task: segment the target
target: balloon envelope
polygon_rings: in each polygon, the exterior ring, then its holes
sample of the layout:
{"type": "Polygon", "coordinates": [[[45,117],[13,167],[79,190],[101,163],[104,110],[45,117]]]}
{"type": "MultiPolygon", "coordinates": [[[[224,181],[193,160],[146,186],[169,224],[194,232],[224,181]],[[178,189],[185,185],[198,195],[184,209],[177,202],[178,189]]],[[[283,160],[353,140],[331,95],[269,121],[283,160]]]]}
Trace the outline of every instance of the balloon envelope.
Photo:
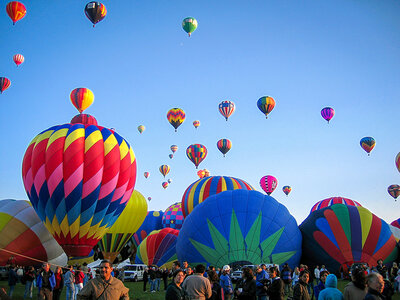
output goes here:
{"type": "Polygon", "coordinates": [[[165,190],[169,185],[169,183],[167,182],[162,182],[162,186],[165,190]]]}
{"type": "Polygon", "coordinates": [[[285,194],[287,195],[291,192],[292,188],[289,186],[284,186],[282,189],[285,194]]]}
{"type": "Polygon", "coordinates": [[[147,178],[151,175],[150,174],[149,172],[144,172],[144,177],[147,178]]]}
{"type": "Polygon", "coordinates": [[[13,57],[13,59],[14,63],[18,66],[24,62],[24,56],[20,54],[15,54],[13,57]]]}
{"type": "Polygon", "coordinates": [[[26,9],[24,5],[20,2],[16,1],[12,1],[7,4],[6,9],[8,16],[10,17],[14,24],[18,21],[22,19],[26,14],[26,9]]]}
{"type": "Polygon", "coordinates": [[[374,148],[376,143],[374,139],[375,138],[369,137],[365,137],[361,139],[360,142],[361,147],[370,155],[370,153],[373,149],[374,148]]]}
{"type": "Polygon", "coordinates": [[[219,150],[223,155],[225,158],[225,154],[230,150],[232,146],[232,142],[228,139],[220,139],[217,143],[217,147],[219,150]]]}
{"type": "Polygon", "coordinates": [[[311,209],[310,213],[316,210],[322,209],[333,205],[336,204],[341,204],[353,206],[363,206],[358,202],[347,198],[339,197],[331,197],[320,201],[313,205],[313,206],[311,209]]]}
{"type": "Polygon", "coordinates": [[[200,121],[196,120],[194,121],[193,122],[193,126],[197,129],[200,125],[200,121]]]}
{"type": "Polygon", "coordinates": [[[11,83],[11,82],[8,78],[4,77],[0,77],[0,93],[4,92],[4,91],[10,87],[11,83]]]}
{"type": "Polygon", "coordinates": [[[275,190],[278,184],[278,183],[277,179],[274,176],[268,175],[264,176],[260,179],[260,185],[263,190],[269,195],[275,190]]]}
{"type": "Polygon", "coordinates": [[[166,165],[161,165],[159,168],[160,173],[165,177],[170,171],[170,166],[166,165]]]}
{"type": "Polygon", "coordinates": [[[79,114],[74,117],[73,118],[70,123],[73,124],[79,123],[87,125],[98,125],[97,120],[92,116],[88,114],[79,114]]]}
{"type": "Polygon", "coordinates": [[[167,118],[170,124],[175,128],[175,132],[176,132],[178,127],[184,122],[185,118],[185,113],[182,109],[178,108],[173,108],[169,110],[167,114],[167,118]]]}
{"type": "Polygon", "coordinates": [[[186,154],[189,159],[196,167],[197,170],[199,164],[206,158],[207,154],[207,148],[204,146],[200,144],[193,144],[189,146],[186,151],[186,154]]]}
{"type": "Polygon", "coordinates": [[[94,99],[94,95],[92,91],[86,88],[76,88],[71,92],[70,97],[71,102],[79,112],[80,113],[81,113],[86,109],[93,103],[94,99]]]}
{"type": "Polygon", "coordinates": [[[143,125],[139,125],[138,128],[138,130],[140,134],[145,130],[145,126],[143,125]]]}
{"type": "Polygon", "coordinates": [[[182,22],[182,27],[184,31],[188,33],[189,37],[191,36],[191,32],[192,33],[197,29],[198,23],[196,19],[192,17],[186,17],[182,22]]]}
{"type": "Polygon", "coordinates": [[[174,153],[178,150],[178,146],[176,145],[171,145],[170,148],[173,153],[174,153]]]}
{"type": "Polygon", "coordinates": [[[171,228],[180,230],[179,229],[181,228],[184,221],[184,216],[183,216],[181,203],[180,202],[172,205],[167,208],[164,213],[162,219],[162,224],[164,228],[171,228]]]}
{"type": "Polygon", "coordinates": [[[231,101],[222,101],[219,105],[219,111],[225,118],[227,122],[228,120],[228,118],[234,113],[235,109],[235,104],[231,101]]]}
{"type": "Polygon", "coordinates": [[[136,247],[142,242],[149,233],[155,230],[158,230],[163,228],[162,221],[162,219],[164,212],[160,210],[161,211],[149,211],[146,216],[142,224],[139,228],[133,235],[131,239],[133,243],[136,247]]]}
{"type": "Polygon", "coordinates": [[[391,184],[388,188],[388,192],[396,201],[398,196],[399,198],[400,194],[400,186],[396,184],[392,185],[391,184]]]}
{"type": "Polygon", "coordinates": [[[94,1],[92,1],[87,4],[84,11],[87,18],[93,23],[93,27],[99,22],[104,19],[107,13],[106,7],[102,3],[94,1]]]}
{"type": "Polygon", "coordinates": [[[333,108],[329,107],[326,107],[321,110],[321,115],[329,124],[329,122],[333,117],[335,114],[335,112],[333,108]]]}
{"type": "Polygon", "coordinates": [[[268,96],[263,96],[265,97],[261,97],[257,102],[257,106],[261,112],[262,112],[265,114],[266,118],[268,118],[268,114],[274,109],[275,105],[275,101],[272,97],[268,96]]]}
{"type": "Polygon", "coordinates": [[[395,160],[395,164],[399,172],[400,172],[400,152],[399,152],[396,157],[395,160]]]}

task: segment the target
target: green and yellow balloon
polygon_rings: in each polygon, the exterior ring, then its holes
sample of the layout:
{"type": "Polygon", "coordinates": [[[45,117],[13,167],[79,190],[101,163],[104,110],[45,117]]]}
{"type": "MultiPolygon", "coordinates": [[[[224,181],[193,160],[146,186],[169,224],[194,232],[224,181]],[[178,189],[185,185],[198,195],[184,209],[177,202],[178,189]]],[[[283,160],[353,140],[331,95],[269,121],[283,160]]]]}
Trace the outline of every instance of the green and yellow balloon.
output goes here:
{"type": "Polygon", "coordinates": [[[188,33],[189,37],[191,36],[191,32],[192,33],[197,29],[198,23],[196,19],[192,17],[188,17],[183,20],[182,25],[183,30],[188,33]]]}

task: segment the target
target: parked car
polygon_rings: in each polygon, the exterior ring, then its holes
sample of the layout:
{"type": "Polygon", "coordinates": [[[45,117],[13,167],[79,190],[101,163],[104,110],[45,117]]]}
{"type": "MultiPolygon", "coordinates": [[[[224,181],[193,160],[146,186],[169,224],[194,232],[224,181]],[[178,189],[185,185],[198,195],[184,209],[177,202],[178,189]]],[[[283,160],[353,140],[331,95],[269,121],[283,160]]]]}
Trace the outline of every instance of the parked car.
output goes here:
{"type": "Polygon", "coordinates": [[[242,278],[242,271],[240,270],[235,270],[237,271],[233,271],[231,275],[231,278],[232,282],[236,282],[240,279],[242,278]]]}
{"type": "Polygon", "coordinates": [[[8,275],[9,271],[7,267],[0,267],[0,280],[6,280],[8,279],[8,275]]]}
{"type": "Polygon", "coordinates": [[[134,264],[132,265],[126,265],[122,268],[124,269],[125,281],[135,281],[143,280],[143,273],[145,269],[147,266],[143,264],[134,264]]]}

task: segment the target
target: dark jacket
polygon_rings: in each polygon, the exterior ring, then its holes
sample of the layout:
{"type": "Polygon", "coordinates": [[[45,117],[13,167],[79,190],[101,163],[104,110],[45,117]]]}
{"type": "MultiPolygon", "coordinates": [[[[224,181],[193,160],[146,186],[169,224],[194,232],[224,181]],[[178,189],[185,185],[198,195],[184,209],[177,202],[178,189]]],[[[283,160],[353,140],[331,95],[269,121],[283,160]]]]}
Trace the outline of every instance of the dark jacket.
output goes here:
{"type": "Polygon", "coordinates": [[[367,295],[365,296],[364,300],[386,300],[386,297],[381,294],[377,291],[373,289],[369,288],[368,291],[367,295]]]}
{"type": "Polygon", "coordinates": [[[283,300],[284,298],[284,282],[278,277],[276,277],[272,279],[272,283],[270,285],[267,290],[267,295],[269,296],[269,300],[283,300]]]}
{"type": "Polygon", "coordinates": [[[256,281],[253,279],[249,281],[247,280],[243,280],[239,281],[235,288],[235,296],[236,294],[236,290],[238,290],[238,288],[242,288],[242,292],[237,298],[237,299],[242,300],[256,300],[256,281]]]}
{"type": "Polygon", "coordinates": [[[311,298],[308,292],[307,286],[306,282],[305,284],[302,280],[299,280],[297,284],[295,286],[293,292],[293,300],[310,300],[311,298]]]}
{"type": "Polygon", "coordinates": [[[169,284],[166,291],[165,300],[184,300],[186,295],[187,295],[184,289],[183,289],[179,287],[173,282],[174,283],[169,284]]]}
{"type": "Polygon", "coordinates": [[[314,293],[316,300],[318,300],[319,295],[321,291],[325,289],[325,284],[320,280],[318,284],[319,285],[314,286],[314,293]]]}
{"type": "Polygon", "coordinates": [[[11,286],[15,286],[18,281],[18,277],[14,269],[12,268],[10,268],[8,276],[8,285],[11,286]]]}
{"type": "MultiPolygon", "coordinates": [[[[44,271],[42,270],[38,275],[36,280],[36,284],[38,288],[41,288],[43,283],[43,281],[44,271]]],[[[53,272],[50,269],[49,271],[50,275],[49,277],[49,281],[51,288],[51,290],[53,290],[56,284],[55,280],[55,276],[53,272]]]]}
{"type": "Polygon", "coordinates": [[[218,282],[214,282],[216,283],[212,283],[212,293],[211,297],[206,300],[222,300],[223,292],[223,290],[221,286],[218,282]]]}

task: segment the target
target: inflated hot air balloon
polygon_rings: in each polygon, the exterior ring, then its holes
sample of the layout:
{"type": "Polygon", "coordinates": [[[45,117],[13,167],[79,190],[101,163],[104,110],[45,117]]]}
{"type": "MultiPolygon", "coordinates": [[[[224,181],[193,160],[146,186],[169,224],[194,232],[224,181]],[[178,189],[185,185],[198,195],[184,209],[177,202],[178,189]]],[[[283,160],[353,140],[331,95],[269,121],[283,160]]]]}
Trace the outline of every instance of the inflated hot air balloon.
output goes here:
{"type": "Polygon", "coordinates": [[[197,29],[198,23],[196,19],[192,17],[186,17],[182,22],[182,27],[185,32],[187,32],[189,37],[191,36],[191,32],[192,33],[197,29]]]}
{"type": "Polygon", "coordinates": [[[134,233],[131,239],[131,240],[136,247],[149,235],[152,231],[161,229],[163,228],[162,223],[163,211],[159,210],[161,211],[150,211],[148,212],[146,217],[139,229],[134,233]]]}
{"type": "Polygon", "coordinates": [[[197,205],[204,201],[210,196],[229,190],[243,189],[248,190],[254,190],[253,187],[243,180],[237,178],[225,176],[213,176],[211,177],[205,177],[196,181],[189,186],[185,191],[182,197],[182,207],[183,215],[188,216],[193,210],[197,205]]]}
{"type": "Polygon", "coordinates": [[[72,103],[81,114],[85,109],[87,109],[93,103],[94,99],[94,95],[92,91],[86,88],[77,88],[72,91],[70,95],[70,99],[72,103]]]}
{"type": "Polygon", "coordinates": [[[326,107],[321,110],[321,116],[329,123],[330,120],[334,117],[335,113],[334,109],[330,107],[326,107]]]}
{"type": "Polygon", "coordinates": [[[137,252],[135,263],[142,264],[151,265],[155,265],[161,268],[171,268],[173,263],[173,262],[177,260],[176,251],[176,244],[179,231],[171,228],[165,228],[160,230],[154,231],[149,234],[138,247],[137,252]]]}
{"type": "Polygon", "coordinates": [[[184,221],[184,217],[182,211],[182,206],[181,202],[178,202],[168,207],[165,211],[162,218],[162,224],[164,228],[171,228],[179,230],[182,226],[184,221]]]}
{"type": "Polygon", "coordinates": [[[205,177],[209,177],[210,175],[210,173],[208,169],[204,169],[205,175],[205,177]]]}
{"type": "Polygon", "coordinates": [[[11,83],[9,79],[5,77],[0,77],[0,93],[1,93],[10,87],[11,83]]]}
{"type": "Polygon", "coordinates": [[[114,223],[125,207],[134,189],[136,178],[136,160],[133,151],[128,142],[115,132],[100,126],[80,124],[63,124],[46,129],[34,138],[28,147],[23,160],[22,175],[25,188],[35,210],[47,228],[64,250],[69,257],[87,256],[91,250],[114,223]]]}
{"type": "Polygon", "coordinates": [[[24,56],[20,54],[15,54],[13,57],[13,59],[14,63],[18,66],[24,62],[24,56]]]}
{"type": "Polygon", "coordinates": [[[200,121],[196,120],[194,121],[193,122],[193,126],[197,129],[200,125],[200,121]]]}
{"type": "Polygon", "coordinates": [[[143,125],[139,125],[138,128],[137,128],[140,134],[145,130],[145,126],[143,125]]]}
{"type": "Polygon", "coordinates": [[[168,155],[171,160],[174,156],[173,155],[173,154],[170,154],[168,155]]]}
{"type": "Polygon", "coordinates": [[[107,13],[106,7],[102,3],[94,1],[92,1],[87,4],[84,11],[87,18],[93,23],[93,27],[99,22],[104,19],[107,13]]]}
{"type": "Polygon", "coordinates": [[[292,267],[299,265],[302,249],[302,237],[295,219],[284,206],[271,197],[256,191],[236,190],[227,191],[211,196],[205,201],[201,203],[187,216],[179,234],[176,249],[179,261],[187,261],[191,263],[201,263],[218,266],[237,263],[250,264],[272,263],[281,265],[286,262],[292,267]]]}
{"type": "Polygon", "coordinates": [[[149,172],[144,172],[144,177],[147,178],[151,175],[150,174],[149,172]]]}
{"type": "Polygon", "coordinates": [[[261,177],[260,184],[261,188],[269,195],[275,190],[278,184],[278,183],[277,179],[274,176],[268,175],[261,177]]]}
{"type": "Polygon", "coordinates": [[[186,151],[186,154],[190,161],[192,161],[196,167],[197,170],[199,164],[205,159],[207,155],[207,151],[206,147],[200,144],[193,144],[189,146],[186,151]]]}
{"type": "Polygon", "coordinates": [[[182,109],[178,108],[173,108],[169,110],[167,114],[167,118],[170,124],[175,128],[175,132],[176,132],[178,127],[185,121],[185,113],[182,109]]]}
{"type": "Polygon", "coordinates": [[[316,210],[322,209],[333,205],[336,204],[342,204],[350,206],[358,206],[362,207],[362,205],[358,202],[347,198],[339,197],[331,197],[320,201],[313,205],[313,206],[311,209],[310,213],[316,210]]]}
{"type": "Polygon", "coordinates": [[[289,186],[284,186],[282,189],[286,196],[289,196],[287,195],[291,192],[292,188],[289,186]]]}
{"type": "Polygon", "coordinates": [[[176,145],[171,145],[170,148],[173,153],[174,153],[178,150],[178,146],[176,145]]]}
{"type": "Polygon", "coordinates": [[[172,183],[172,179],[168,179],[167,182],[171,184],[172,183]]]}
{"type": "Polygon", "coordinates": [[[15,23],[23,18],[26,14],[26,9],[24,5],[20,2],[16,1],[12,1],[7,4],[6,9],[8,15],[11,19],[13,21],[13,25],[15,25],[15,23]]]}
{"type": "Polygon", "coordinates": [[[217,147],[219,150],[223,155],[225,158],[225,154],[230,150],[232,146],[232,142],[228,139],[220,139],[217,143],[217,147]]]}
{"type": "Polygon", "coordinates": [[[162,182],[162,186],[165,190],[169,185],[169,183],[167,182],[162,182]]]}
{"type": "Polygon", "coordinates": [[[74,116],[71,121],[70,123],[73,124],[79,123],[89,125],[98,125],[97,120],[92,116],[88,114],[77,114],[79,115],[74,116]]]}
{"type": "Polygon", "coordinates": [[[392,233],[388,224],[365,208],[360,206],[352,206],[341,204],[337,204],[312,212],[307,218],[299,227],[303,236],[303,254],[302,261],[306,264],[314,264],[312,265],[324,264],[330,272],[338,272],[341,266],[360,262],[375,266],[378,259],[382,259],[386,262],[392,262],[397,256],[396,241],[392,233]]]}
{"type": "Polygon", "coordinates": [[[46,261],[52,264],[63,265],[67,264],[67,257],[63,250],[45,227],[28,200],[15,200],[7,199],[5,200],[0,200],[0,265],[6,265],[10,256],[14,256],[15,260],[15,264],[25,266],[36,265],[42,261],[46,261]]]}
{"type": "Polygon", "coordinates": [[[98,244],[104,259],[107,259],[113,262],[119,253],[132,236],[139,228],[142,224],[147,214],[147,202],[143,195],[139,191],[134,190],[125,208],[116,221],[102,238],[98,244]]]}
{"type": "Polygon", "coordinates": [[[219,105],[219,111],[225,118],[227,122],[228,120],[228,118],[234,113],[235,109],[235,104],[231,101],[222,101],[219,105]]]}
{"type": "Polygon", "coordinates": [[[198,172],[197,170],[197,175],[198,175],[200,179],[204,177],[205,177],[205,171],[203,170],[199,170],[198,172]]]}
{"type": "Polygon", "coordinates": [[[268,118],[268,114],[274,109],[275,105],[275,101],[272,97],[268,96],[263,96],[265,97],[261,97],[257,102],[257,105],[261,112],[262,112],[265,114],[266,118],[268,118]]]}
{"type": "Polygon", "coordinates": [[[400,196],[400,185],[395,184],[388,186],[388,193],[396,200],[398,199],[396,198],[400,196]]]}
{"type": "Polygon", "coordinates": [[[170,166],[166,165],[161,165],[159,168],[160,172],[164,177],[165,179],[165,177],[170,171],[170,166]]]}
{"type": "Polygon", "coordinates": [[[150,197],[148,197],[147,200],[150,201],[153,199],[150,197]]]}
{"type": "Polygon", "coordinates": [[[395,227],[400,229],[400,218],[394,221],[389,225],[391,225],[395,227]]]}
{"type": "Polygon", "coordinates": [[[375,142],[374,138],[370,137],[365,137],[361,139],[360,142],[361,147],[368,153],[368,157],[369,156],[371,151],[372,151],[375,146],[376,142],[375,142]]]}
{"type": "Polygon", "coordinates": [[[399,172],[400,172],[400,152],[399,152],[396,157],[395,160],[395,164],[399,172]]]}

